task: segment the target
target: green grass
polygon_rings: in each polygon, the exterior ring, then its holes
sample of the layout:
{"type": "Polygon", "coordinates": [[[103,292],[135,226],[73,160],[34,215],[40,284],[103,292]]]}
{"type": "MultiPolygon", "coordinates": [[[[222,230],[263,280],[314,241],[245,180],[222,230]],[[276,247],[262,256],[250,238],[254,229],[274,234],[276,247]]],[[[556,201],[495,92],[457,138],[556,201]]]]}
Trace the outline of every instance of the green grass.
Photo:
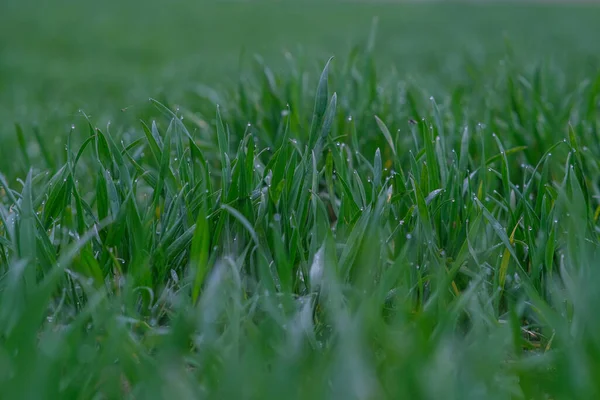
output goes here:
{"type": "MultiPolygon", "coordinates": [[[[102,2],[63,0],[44,2],[36,0],[4,0],[0,20],[0,137],[7,146],[0,146],[0,168],[4,171],[12,167],[9,148],[14,146],[14,122],[22,124],[26,138],[33,139],[33,129],[36,125],[43,137],[64,138],[71,124],[82,120],[77,110],[83,109],[102,127],[110,120],[118,127],[137,127],[137,121],[151,117],[142,105],[150,97],[167,97],[170,101],[188,104],[200,84],[222,90],[228,82],[251,69],[253,54],[260,54],[275,71],[287,71],[286,50],[302,62],[302,67],[313,78],[318,66],[332,55],[344,58],[355,44],[364,42],[374,17],[379,17],[378,39],[375,45],[377,68],[385,75],[394,68],[402,79],[413,79],[437,97],[453,89],[458,83],[483,85],[487,82],[473,82],[473,68],[491,73],[506,51],[505,38],[512,43],[515,63],[521,68],[531,65],[530,60],[552,59],[563,69],[565,78],[576,83],[593,72],[600,49],[598,43],[600,10],[595,5],[523,5],[516,7],[510,3],[470,5],[442,4],[403,4],[399,2],[276,1],[228,2],[177,0],[166,2],[158,0],[120,2],[115,0],[102,2]]],[[[62,147],[64,140],[56,140],[55,147],[62,147]]]]}
{"type": "MultiPolygon", "coordinates": [[[[56,62],[58,49],[50,46],[46,55],[27,44],[40,43],[30,31],[11,45],[24,53],[2,63],[16,66],[4,80],[26,94],[2,111],[8,115],[24,110],[16,130],[6,127],[0,178],[0,386],[6,398],[325,398],[588,399],[600,397],[600,328],[595,312],[598,290],[600,147],[598,139],[600,80],[593,7],[530,6],[513,10],[509,6],[343,5],[354,12],[334,18],[341,6],[247,4],[205,5],[214,12],[205,21],[252,19],[248,13],[273,12],[273,25],[253,22],[250,54],[263,48],[266,62],[246,57],[239,67],[235,34],[206,45],[215,90],[185,84],[196,79],[189,65],[163,60],[185,53],[186,45],[171,45],[167,35],[139,33],[147,42],[128,41],[96,54],[84,45],[71,49],[79,67],[38,68],[33,64],[56,62]],[[428,35],[396,44],[391,35],[394,17],[428,35]],[[145,49],[157,64],[121,60],[112,68],[110,56],[133,48],[145,49]],[[296,41],[305,46],[299,56],[276,58],[273,48],[296,41]],[[63,94],[77,100],[60,101],[43,87],[68,81],[63,94]],[[368,35],[370,20],[362,11],[381,14],[376,40],[368,35]],[[301,33],[302,18],[323,21],[324,29],[301,33]],[[508,20],[508,44],[493,27],[508,20]],[[168,69],[190,75],[171,80],[160,74],[168,69]],[[335,36],[336,28],[364,19],[364,27],[351,26],[335,36]],[[531,19],[535,14],[555,23],[546,27],[531,19]],[[129,86],[128,75],[137,75],[141,89],[129,86]],[[555,37],[551,44],[534,45],[541,36],[555,37]],[[297,16],[286,22],[275,17],[284,11],[297,16]],[[51,115],[34,130],[35,115],[51,115]],[[156,99],[133,100],[156,89],[156,99]],[[92,69],[107,70],[104,82],[92,69]],[[267,38],[280,29],[288,36],[267,38]],[[134,100],[130,113],[119,110],[134,100]],[[164,78],[169,87],[153,86],[164,78]],[[80,103],[84,111],[69,110],[80,103]]],[[[77,22],[104,39],[102,9],[72,5],[74,16],[87,9],[95,22],[77,22]]],[[[40,21],[42,30],[65,29],[58,17],[44,20],[14,2],[11,13],[40,21]]],[[[180,13],[164,21],[185,32],[190,8],[174,9],[180,13]]],[[[135,8],[125,8],[115,21],[134,21],[135,8]]]]}

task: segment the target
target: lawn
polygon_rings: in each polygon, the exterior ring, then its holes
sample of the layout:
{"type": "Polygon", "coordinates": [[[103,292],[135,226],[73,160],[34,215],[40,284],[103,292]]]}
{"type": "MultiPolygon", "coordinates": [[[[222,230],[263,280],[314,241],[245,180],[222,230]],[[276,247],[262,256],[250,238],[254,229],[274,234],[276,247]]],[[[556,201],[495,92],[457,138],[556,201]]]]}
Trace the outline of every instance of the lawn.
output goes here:
{"type": "MultiPolygon", "coordinates": [[[[428,90],[441,93],[461,82],[471,82],[470,67],[494,67],[506,52],[506,42],[510,43],[521,66],[529,66],[531,60],[551,59],[570,69],[566,77],[577,81],[595,68],[594,60],[600,49],[597,40],[600,30],[596,21],[600,13],[594,5],[532,5],[494,4],[464,5],[428,3],[406,4],[399,2],[344,2],[328,1],[276,2],[272,1],[226,2],[177,0],[166,2],[156,0],[119,2],[115,0],[102,2],[63,0],[48,2],[33,0],[5,0],[0,15],[0,118],[0,137],[14,138],[14,122],[64,131],[78,120],[77,111],[83,109],[102,125],[121,116],[120,109],[143,104],[148,98],[164,94],[178,101],[183,94],[202,84],[217,88],[251,69],[254,54],[260,54],[274,70],[288,71],[285,52],[303,59],[306,70],[314,80],[319,66],[332,55],[344,59],[352,47],[365,41],[374,17],[380,18],[375,49],[377,68],[385,73],[395,68],[403,79],[416,78],[428,90]]],[[[134,114],[127,122],[137,121],[136,106],[125,115],[134,114]]]]}
{"type": "Polygon", "coordinates": [[[117,2],[4,0],[0,18],[0,397],[13,398],[242,398],[591,399],[600,397],[600,322],[595,313],[599,292],[600,201],[600,71],[600,8],[593,5],[541,4],[472,4],[372,2],[237,2],[147,1],[117,2]]]}

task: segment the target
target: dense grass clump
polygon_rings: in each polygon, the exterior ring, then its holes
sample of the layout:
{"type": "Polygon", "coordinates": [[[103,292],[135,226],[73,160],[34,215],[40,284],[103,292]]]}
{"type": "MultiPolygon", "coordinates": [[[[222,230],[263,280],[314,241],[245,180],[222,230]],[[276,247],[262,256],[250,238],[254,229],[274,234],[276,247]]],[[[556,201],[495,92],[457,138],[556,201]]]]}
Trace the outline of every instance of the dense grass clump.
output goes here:
{"type": "Polygon", "coordinates": [[[528,70],[512,64],[510,54],[491,72],[471,71],[473,80],[432,98],[426,89],[393,73],[378,74],[370,47],[355,50],[347,59],[330,60],[319,75],[292,62],[289,73],[280,76],[258,59],[252,72],[228,91],[191,93],[185,106],[151,99],[143,121],[131,128],[97,127],[92,117],[72,127],[59,150],[40,134],[31,145],[18,125],[19,156],[9,175],[0,175],[0,385],[6,398],[449,398],[588,399],[600,397],[600,327],[593,308],[600,301],[598,257],[599,113],[600,76],[583,76],[576,83],[551,63],[533,64],[528,70]]]}

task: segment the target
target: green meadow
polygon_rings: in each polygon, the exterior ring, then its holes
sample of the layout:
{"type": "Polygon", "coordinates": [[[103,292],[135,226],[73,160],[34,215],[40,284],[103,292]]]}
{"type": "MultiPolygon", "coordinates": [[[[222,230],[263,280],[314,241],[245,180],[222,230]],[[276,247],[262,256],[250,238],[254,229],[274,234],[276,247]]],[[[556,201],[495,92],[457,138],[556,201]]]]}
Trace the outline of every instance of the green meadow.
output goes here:
{"type": "Polygon", "coordinates": [[[344,1],[140,1],[120,2],[4,0],[0,15],[0,398],[12,399],[320,398],[327,399],[591,399],[600,397],[600,321],[594,311],[600,299],[600,224],[600,7],[590,4],[569,3],[344,1]]]}

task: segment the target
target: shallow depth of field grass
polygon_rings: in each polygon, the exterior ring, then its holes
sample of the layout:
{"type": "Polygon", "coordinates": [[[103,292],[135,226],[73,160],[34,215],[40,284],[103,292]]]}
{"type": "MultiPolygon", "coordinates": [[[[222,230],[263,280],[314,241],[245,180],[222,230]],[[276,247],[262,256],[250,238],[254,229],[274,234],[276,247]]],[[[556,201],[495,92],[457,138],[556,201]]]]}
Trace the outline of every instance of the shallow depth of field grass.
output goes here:
{"type": "Polygon", "coordinates": [[[233,86],[241,76],[251,75],[253,55],[258,53],[274,71],[290,72],[286,52],[290,53],[314,85],[324,62],[333,54],[342,60],[356,44],[365,43],[374,16],[379,18],[378,38],[374,46],[376,66],[382,77],[394,69],[402,80],[415,80],[419,86],[438,98],[454,90],[459,85],[476,86],[481,92],[506,54],[506,40],[512,44],[513,61],[523,73],[538,61],[551,60],[562,68],[561,78],[573,84],[595,73],[600,46],[599,8],[593,4],[518,4],[505,2],[464,5],[442,2],[428,2],[332,0],[225,0],[150,0],[106,1],[78,0],[2,0],[0,15],[0,168],[7,174],[24,174],[28,167],[14,158],[12,150],[16,144],[14,124],[20,123],[27,142],[35,141],[36,132],[56,149],[64,147],[64,139],[72,123],[83,129],[85,121],[77,110],[82,109],[101,127],[111,120],[116,133],[139,126],[138,121],[154,118],[153,109],[145,107],[148,97],[189,105],[209,87],[220,93],[233,86]]]}
{"type": "MultiPolygon", "coordinates": [[[[83,108],[70,116],[56,98],[57,124],[19,120],[3,142],[0,181],[0,387],[5,398],[256,398],[591,399],[600,397],[600,321],[594,311],[600,299],[598,261],[600,201],[599,128],[600,62],[588,35],[597,29],[585,22],[596,9],[564,10],[535,6],[557,24],[538,28],[556,40],[523,57],[530,45],[518,36],[486,51],[502,34],[468,38],[478,51],[455,53],[453,58],[433,54],[431,70],[423,69],[429,53],[416,53],[407,73],[390,65],[384,15],[379,27],[356,32],[355,46],[329,60],[317,50],[288,55],[283,64],[248,56],[231,80],[202,86],[184,84],[133,104],[134,117],[115,117],[109,125],[83,108]],[[559,23],[581,15],[578,32],[561,32],[559,23]],[[74,126],[58,128],[70,118],[74,126]]],[[[51,97],[35,100],[25,96],[11,106],[43,114],[51,97]]],[[[91,108],[132,99],[109,90],[100,98],[84,95],[91,108]]],[[[25,82],[23,70],[12,75],[23,93],[33,93],[37,81],[25,82]]],[[[462,6],[464,20],[485,13],[485,8],[462,6]]],[[[414,16],[434,8],[410,6],[414,16]]],[[[114,84],[127,86],[116,68],[114,84]]],[[[149,70],[148,83],[161,79],[149,70]]],[[[145,74],[136,71],[143,87],[145,74]]]]}

